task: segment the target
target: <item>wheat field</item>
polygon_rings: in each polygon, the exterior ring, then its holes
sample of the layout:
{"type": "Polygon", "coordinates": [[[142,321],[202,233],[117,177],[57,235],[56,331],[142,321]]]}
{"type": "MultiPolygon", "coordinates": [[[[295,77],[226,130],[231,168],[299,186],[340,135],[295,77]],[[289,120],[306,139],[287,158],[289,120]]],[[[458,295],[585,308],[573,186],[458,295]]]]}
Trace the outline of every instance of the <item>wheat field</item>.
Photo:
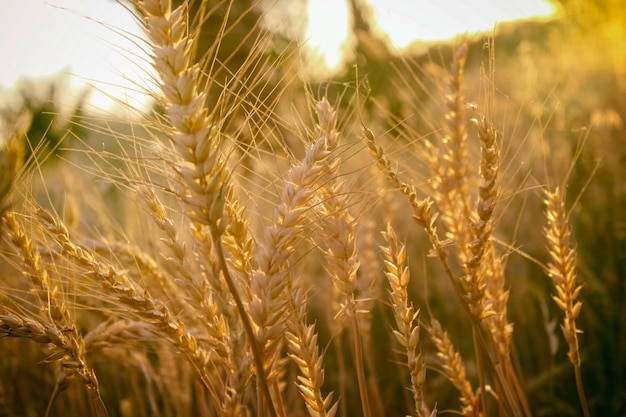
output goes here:
{"type": "MultiPolygon", "coordinates": [[[[80,112],[37,135],[32,129],[38,116],[27,108],[3,112],[0,158],[0,416],[436,416],[561,416],[626,415],[626,313],[624,308],[625,178],[626,56],[616,41],[576,14],[524,31],[513,26],[491,36],[468,36],[415,55],[375,55],[371,48],[358,51],[364,59],[342,77],[320,81],[307,77],[298,43],[274,38],[254,20],[255,9],[238,2],[136,0],[128,9],[145,28],[146,39],[137,39],[150,53],[155,73],[152,108],[105,115],[80,112]]],[[[621,7],[608,25],[623,34],[626,11],[621,7]]]]}

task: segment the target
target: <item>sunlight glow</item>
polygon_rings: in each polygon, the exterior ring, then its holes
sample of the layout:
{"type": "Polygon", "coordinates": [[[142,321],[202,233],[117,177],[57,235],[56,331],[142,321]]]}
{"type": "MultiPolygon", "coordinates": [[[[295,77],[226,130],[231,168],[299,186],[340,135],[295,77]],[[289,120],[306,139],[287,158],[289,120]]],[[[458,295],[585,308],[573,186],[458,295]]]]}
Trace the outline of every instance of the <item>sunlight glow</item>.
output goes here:
{"type": "Polygon", "coordinates": [[[151,71],[147,54],[141,49],[141,30],[128,11],[114,0],[87,1],[83,0],[21,0],[0,3],[0,36],[3,40],[0,51],[4,61],[0,68],[0,86],[10,87],[22,76],[39,77],[61,72],[67,73],[75,94],[81,86],[92,85],[94,89],[89,98],[89,102],[94,108],[106,109],[114,104],[114,99],[125,101],[132,105],[141,106],[147,101],[147,95],[138,91],[144,87],[136,85],[137,80],[147,79],[145,71],[151,71]]]}
{"type": "MultiPolygon", "coordinates": [[[[430,0],[426,1],[400,0],[368,0],[378,30],[384,34],[392,45],[399,50],[405,49],[415,42],[427,42],[453,39],[459,34],[491,31],[497,23],[523,19],[548,17],[554,15],[557,10],[556,6],[548,0],[430,0]]],[[[337,67],[342,61],[348,34],[347,0],[308,0],[309,23],[306,34],[307,44],[314,48],[327,67],[331,69],[337,67]]]]}
{"type": "Polygon", "coordinates": [[[342,58],[344,47],[349,34],[348,19],[348,7],[346,1],[328,0],[309,0],[307,13],[308,15],[308,23],[305,35],[305,40],[309,54],[308,59],[314,62],[309,64],[321,64],[329,68],[334,68],[340,65],[342,58]]]}
{"type": "MultiPolygon", "coordinates": [[[[67,71],[75,92],[79,86],[92,85],[96,90],[90,95],[90,104],[96,108],[108,110],[116,99],[143,108],[149,100],[146,91],[150,91],[154,78],[140,28],[129,12],[115,0],[13,0],[0,2],[0,56],[4,57],[0,69],[0,91],[10,87],[22,76],[36,77],[67,71]]],[[[378,26],[395,48],[402,50],[414,42],[450,39],[460,33],[492,30],[496,22],[554,14],[555,8],[546,0],[426,0],[418,2],[411,0],[367,0],[378,26]]],[[[309,0],[307,4],[308,24],[305,33],[305,55],[309,65],[330,71],[340,66],[349,47],[350,38],[348,0],[309,0]]]]}

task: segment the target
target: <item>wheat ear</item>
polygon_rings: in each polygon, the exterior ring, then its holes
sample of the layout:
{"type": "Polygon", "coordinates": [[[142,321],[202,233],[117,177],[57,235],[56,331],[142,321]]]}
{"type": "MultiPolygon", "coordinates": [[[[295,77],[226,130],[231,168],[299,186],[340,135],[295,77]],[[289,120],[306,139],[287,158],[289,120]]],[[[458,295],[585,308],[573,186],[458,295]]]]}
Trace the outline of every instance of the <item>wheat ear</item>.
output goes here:
{"type": "MultiPolygon", "coordinates": [[[[341,300],[339,304],[340,308],[336,318],[345,317],[351,322],[352,337],[359,390],[364,417],[368,417],[371,413],[364,366],[362,337],[359,327],[359,321],[355,296],[357,272],[359,268],[356,241],[356,230],[355,219],[348,210],[349,204],[341,182],[337,181],[339,158],[332,158],[328,164],[328,168],[324,173],[323,184],[320,188],[322,226],[324,233],[325,243],[328,247],[325,251],[326,269],[341,300]]],[[[316,110],[318,117],[320,129],[335,149],[339,139],[339,133],[336,128],[337,114],[327,101],[324,100],[318,103],[316,110]]]]}
{"type": "Polygon", "coordinates": [[[487,286],[484,269],[485,254],[489,247],[493,228],[493,215],[498,195],[497,179],[499,158],[499,152],[496,145],[497,136],[494,128],[488,124],[486,118],[482,118],[480,122],[474,119],[474,122],[478,128],[479,136],[481,143],[481,158],[480,173],[483,179],[483,183],[479,188],[479,196],[476,207],[477,218],[472,222],[472,232],[473,238],[470,248],[472,257],[465,265],[466,275],[462,278],[461,283],[466,293],[465,298],[473,315],[481,320],[493,314],[489,301],[484,297],[487,286]]]}
{"type": "Polygon", "coordinates": [[[449,78],[449,92],[445,95],[446,111],[443,129],[444,135],[441,148],[433,146],[430,142],[426,141],[427,155],[429,163],[435,175],[432,182],[432,186],[434,190],[434,198],[441,212],[441,220],[446,232],[446,237],[452,239],[459,247],[459,253],[462,263],[466,262],[472,257],[467,248],[472,238],[469,221],[471,208],[467,178],[468,167],[466,146],[467,138],[463,82],[464,70],[468,47],[467,43],[463,43],[458,47],[454,57],[449,78]]]}
{"type": "Polygon", "coordinates": [[[256,260],[257,268],[252,271],[251,280],[252,296],[249,307],[250,315],[256,327],[256,337],[263,351],[263,361],[269,377],[274,381],[277,374],[276,364],[279,347],[285,328],[285,308],[288,295],[285,291],[290,285],[289,257],[295,252],[294,246],[303,228],[305,213],[309,209],[308,204],[314,195],[315,187],[323,173],[327,169],[328,159],[336,145],[321,127],[316,134],[315,141],[307,146],[303,160],[289,170],[280,193],[280,202],[275,209],[272,223],[266,227],[262,244],[257,245],[256,260]]]}
{"type": "Polygon", "coordinates": [[[448,333],[442,330],[440,323],[435,319],[431,319],[430,325],[425,327],[429,334],[438,351],[437,355],[441,360],[444,374],[460,393],[460,399],[463,406],[460,413],[464,416],[471,417],[477,415],[476,410],[476,404],[474,392],[470,383],[467,379],[465,366],[460,355],[456,350],[449,337],[448,333]]]}
{"type": "Polygon", "coordinates": [[[464,287],[467,291],[466,298],[476,316],[483,319],[489,317],[488,324],[499,353],[502,358],[508,358],[510,339],[512,332],[512,326],[506,319],[508,292],[504,290],[504,273],[502,263],[495,252],[492,240],[494,224],[494,212],[500,193],[498,182],[500,155],[498,144],[499,136],[497,130],[488,121],[486,117],[471,120],[476,127],[481,145],[481,157],[479,170],[482,182],[478,189],[478,197],[475,208],[476,212],[471,223],[471,232],[473,239],[469,248],[469,257],[464,266],[467,274],[462,280],[464,287]]]}
{"type": "Polygon", "coordinates": [[[298,289],[293,294],[290,301],[291,316],[288,321],[290,331],[286,334],[289,351],[289,356],[297,365],[300,370],[301,375],[297,377],[297,385],[309,413],[313,417],[332,417],[336,414],[339,403],[332,404],[332,392],[325,397],[321,389],[324,382],[323,356],[319,353],[318,338],[314,324],[306,324],[306,299],[302,290],[298,289]]]}
{"type": "Polygon", "coordinates": [[[154,45],[154,66],[161,80],[161,89],[164,95],[163,101],[173,128],[169,136],[173,144],[185,163],[174,168],[181,179],[183,192],[182,199],[186,204],[187,214],[194,223],[194,228],[200,235],[203,224],[209,227],[219,269],[237,308],[252,350],[258,376],[258,383],[267,400],[267,406],[272,416],[276,415],[266,377],[261,346],[257,339],[237,284],[230,273],[222,245],[221,238],[227,226],[228,217],[225,210],[226,199],[231,187],[227,180],[229,174],[220,148],[222,140],[219,126],[213,124],[209,118],[210,111],[205,107],[206,93],[199,90],[202,70],[199,63],[193,63],[194,39],[187,31],[186,3],[172,11],[171,0],[146,0],[137,3],[143,13],[148,34],[154,45]]]}
{"type": "Polygon", "coordinates": [[[153,324],[158,332],[164,336],[186,356],[197,371],[204,384],[218,403],[222,397],[221,391],[209,374],[206,368],[211,360],[211,353],[199,346],[197,340],[185,327],[182,323],[176,320],[165,303],[152,297],[147,290],[142,288],[132,281],[123,271],[119,271],[112,265],[100,260],[91,250],[76,244],[70,239],[69,232],[61,220],[43,209],[38,209],[37,215],[44,226],[60,246],[63,254],[73,259],[89,271],[85,276],[100,284],[103,288],[116,297],[118,302],[128,307],[149,323],[153,324]]]}
{"type": "MultiPolygon", "coordinates": [[[[79,334],[74,322],[68,311],[64,301],[60,295],[57,287],[51,287],[48,272],[42,264],[39,252],[35,251],[32,242],[25,232],[22,226],[15,217],[15,213],[9,212],[4,217],[4,221],[8,229],[11,241],[21,252],[22,263],[28,267],[31,272],[26,274],[29,278],[35,293],[42,307],[46,309],[56,331],[48,330],[47,334],[49,338],[62,335],[60,340],[67,340],[63,343],[65,350],[61,362],[61,370],[58,375],[54,394],[51,399],[50,407],[61,387],[71,379],[75,378],[85,385],[89,394],[92,406],[97,413],[102,416],[109,416],[100,395],[96,374],[85,364],[85,348],[83,339],[79,334]]],[[[37,337],[36,326],[27,327],[34,341],[37,337]]],[[[60,346],[57,339],[55,345],[60,346]]]]}
{"type": "Polygon", "coordinates": [[[405,351],[407,358],[407,365],[409,369],[411,378],[411,386],[417,415],[421,417],[436,416],[436,411],[429,411],[424,398],[424,385],[426,374],[426,369],[423,356],[419,350],[419,334],[420,330],[419,319],[419,310],[415,310],[408,297],[408,286],[410,279],[410,274],[407,262],[405,245],[399,242],[395,233],[388,223],[387,231],[382,234],[387,244],[382,248],[385,258],[386,276],[390,285],[390,298],[397,329],[392,331],[405,351]]]}
{"type": "Polygon", "coordinates": [[[551,259],[547,267],[547,274],[551,278],[557,293],[553,298],[558,307],[566,314],[561,328],[569,347],[568,357],[574,366],[577,386],[580,401],[585,417],[590,416],[583,387],[581,373],[581,359],[579,347],[578,334],[583,332],[576,326],[576,320],[581,312],[582,302],[576,301],[583,287],[576,283],[576,251],[571,242],[571,230],[568,217],[565,208],[564,196],[557,187],[554,191],[545,190],[545,199],[547,224],[544,231],[548,244],[548,249],[551,259]]]}
{"type": "Polygon", "coordinates": [[[192,220],[200,224],[209,225],[219,236],[225,228],[224,209],[224,197],[228,189],[226,181],[228,174],[220,148],[221,138],[219,127],[211,122],[208,109],[205,107],[206,93],[200,91],[202,70],[199,63],[193,63],[194,38],[188,34],[185,4],[172,11],[171,0],[145,0],[137,3],[145,18],[145,24],[149,38],[153,43],[153,65],[159,74],[162,99],[172,126],[168,136],[184,162],[175,168],[182,179],[186,194],[181,196],[186,203],[188,214],[192,220]]]}

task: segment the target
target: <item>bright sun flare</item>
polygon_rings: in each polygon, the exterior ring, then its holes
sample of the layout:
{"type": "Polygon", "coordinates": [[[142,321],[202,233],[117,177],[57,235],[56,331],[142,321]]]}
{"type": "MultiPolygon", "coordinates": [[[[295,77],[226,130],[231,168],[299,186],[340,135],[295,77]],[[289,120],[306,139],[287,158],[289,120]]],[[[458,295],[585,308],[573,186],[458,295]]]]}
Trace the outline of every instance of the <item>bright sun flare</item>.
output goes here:
{"type": "MultiPolygon", "coordinates": [[[[557,10],[556,6],[548,0],[434,0],[418,2],[410,0],[367,0],[373,12],[379,30],[385,34],[395,49],[402,50],[417,41],[432,41],[452,39],[461,33],[471,33],[493,30],[495,23],[516,20],[552,16],[557,10]]],[[[318,53],[329,68],[333,68],[340,64],[344,53],[344,46],[347,40],[349,19],[347,1],[325,0],[309,0],[308,5],[309,25],[306,32],[307,44],[318,53]]]]}
{"type": "MultiPolygon", "coordinates": [[[[96,90],[89,100],[94,107],[106,109],[114,103],[112,97],[138,106],[147,101],[146,94],[136,90],[149,87],[151,70],[148,57],[142,48],[141,31],[128,12],[114,0],[21,0],[0,3],[0,50],[4,63],[0,67],[0,86],[9,87],[22,75],[39,76],[65,71],[71,74],[74,87],[87,84],[93,85],[96,90]],[[140,89],[135,83],[139,78],[147,81],[140,89]]],[[[555,8],[546,0],[435,0],[419,3],[409,0],[368,0],[381,31],[385,33],[393,46],[401,49],[418,40],[426,41],[450,39],[460,33],[491,30],[495,23],[534,16],[547,16],[555,13],[555,8]]],[[[349,31],[349,16],[347,2],[336,0],[308,0],[308,23],[305,42],[314,55],[328,68],[337,67],[341,63],[349,31]]]]}

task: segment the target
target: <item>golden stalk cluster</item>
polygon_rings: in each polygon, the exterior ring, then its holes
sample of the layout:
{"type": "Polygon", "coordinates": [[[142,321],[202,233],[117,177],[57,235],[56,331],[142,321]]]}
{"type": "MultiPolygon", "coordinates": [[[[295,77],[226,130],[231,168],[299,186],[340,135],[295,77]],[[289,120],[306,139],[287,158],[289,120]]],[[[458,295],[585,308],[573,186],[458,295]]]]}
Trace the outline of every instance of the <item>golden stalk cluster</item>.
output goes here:
{"type": "MultiPolygon", "coordinates": [[[[476,118],[468,130],[465,109],[464,73],[469,47],[465,42],[453,54],[441,131],[416,148],[431,172],[425,188],[407,174],[373,129],[339,118],[350,110],[324,96],[306,101],[315,122],[276,113],[224,84],[214,109],[207,85],[218,86],[212,70],[222,63],[195,58],[205,13],[218,13],[203,0],[197,20],[190,17],[191,1],[174,8],[171,0],[135,0],[138,15],[145,27],[160,91],[155,97],[164,113],[145,116],[146,141],[139,132],[130,135],[131,146],[116,157],[113,174],[100,173],[130,197],[114,210],[121,223],[140,229],[140,238],[127,230],[111,232],[64,221],[64,210],[57,210],[55,196],[46,195],[47,203],[37,202],[30,191],[16,192],[17,181],[31,180],[22,164],[26,119],[20,120],[0,151],[0,206],[2,253],[7,270],[19,272],[0,291],[0,339],[21,338],[47,349],[42,362],[55,365],[55,385],[45,415],[52,415],[59,396],[76,379],[86,388],[93,415],[104,417],[117,406],[115,415],[156,415],[159,403],[188,404],[181,414],[216,416],[315,416],[396,414],[434,417],[439,409],[452,409],[464,416],[529,416],[533,414],[514,360],[513,324],[508,319],[509,286],[505,258],[496,242],[498,211],[502,196],[501,148],[505,138],[488,115],[476,118]],[[123,402],[105,406],[105,400],[115,390],[99,386],[106,372],[100,358],[115,358],[118,351],[127,351],[141,369],[141,378],[132,380],[133,387],[145,387],[151,410],[123,402]],[[418,281],[442,272],[447,292],[446,307],[458,311],[471,336],[457,339],[437,310],[431,311],[427,295],[415,291],[418,281]],[[254,132],[243,140],[244,127],[228,132],[222,107],[243,102],[251,108],[239,121],[254,132]],[[440,379],[426,371],[436,367],[459,394],[451,406],[437,403],[440,379]],[[398,193],[409,214],[396,209],[394,195],[376,187],[383,183],[398,193]],[[288,125],[294,120],[304,123],[304,134],[288,125]],[[425,261],[424,274],[414,273],[420,260],[425,261]],[[257,167],[272,173],[259,181],[257,167]],[[385,378],[391,374],[400,376],[386,387],[385,378]],[[184,387],[172,394],[167,388],[177,384],[184,387]],[[420,340],[424,328],[430,341],[420,340]],[[409,239],[421,233],[425,241],[409,239]],[[426,254],[414,249],[426,244],[426,254]],[[243,188],[267,184],[252,191],[243,188]],[[463,356],[472,351],[473,362],[463,356]]],[[[556,288],[554,300],[565,316],[562,328],[574,367],[583,411],[589,415],[582,386],[578,320],[582,303],[578,301],[582,288],[576,281],[576,255],[562,195],[558,189],[545,195],[549,260],[546,269],[556,288]]],[[[226,15],[222,35],[232,16],[226,15]]]]}

